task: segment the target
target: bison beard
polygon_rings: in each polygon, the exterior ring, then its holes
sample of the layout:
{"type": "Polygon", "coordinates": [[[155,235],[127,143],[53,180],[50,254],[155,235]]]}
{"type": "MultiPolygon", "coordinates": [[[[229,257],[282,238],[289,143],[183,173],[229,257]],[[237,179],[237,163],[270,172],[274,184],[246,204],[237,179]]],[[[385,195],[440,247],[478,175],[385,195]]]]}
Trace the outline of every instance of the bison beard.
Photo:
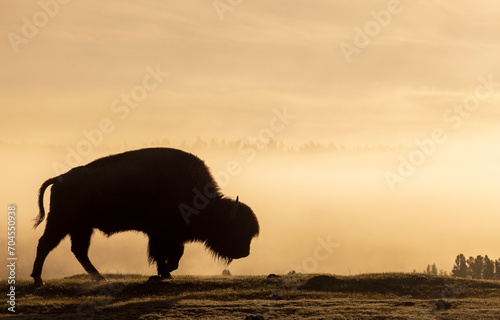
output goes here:
{"type": "Polygon", "coordinates": [[[48,180],[42,184],[38,200],[40,212],[35,223],[35,228],[45,219],[43,200],[45,189],[52,185],[50,200],[50,210],[47,216],[46,228],[39,242],[32,274],[36,285],[43,285],[41,275],[44,261],[51,250],[55,248],[64,237],[70,235],[72,245],[71,249],[77,259],[94,280],[105,280],[88,259],[88,250],[93,230],[97,228],[109,236],[118,232],[133,230],[145,233],[149,239],[148,249],[149,261],[157,264],[158,276],[162,278],[171,278],[170,272],[177,269],[179,261],[183,254],[185,243],[197,241],[204,243],[214,256],[228,264],[234,259],[245,257],[249,254],[251,239],[259,234],[259,227],[257,219],[251,208],[241,202],[224,197],[203,161],[193,155],[179,150],[166,148],[151,148],[127,152],[102,158],[83,166],[74,168],[66,173],[48,180]],[[208,201],[202,206],[197,206],[197,214],[190,217],[187,222],[180,207],[195,206],[192,198],[202,190],[207,190],[208,185],[211,189],[207,197],[208,201]]]}

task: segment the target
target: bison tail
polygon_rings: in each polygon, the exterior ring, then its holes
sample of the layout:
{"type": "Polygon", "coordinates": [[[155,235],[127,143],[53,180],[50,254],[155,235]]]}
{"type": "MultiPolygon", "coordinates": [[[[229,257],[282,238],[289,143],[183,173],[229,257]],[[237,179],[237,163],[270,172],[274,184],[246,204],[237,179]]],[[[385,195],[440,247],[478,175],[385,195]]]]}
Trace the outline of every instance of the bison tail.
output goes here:
{"type": "Polygon", "coordinates": [[[36,219],[35,220],[34,228],[36,229],[40,223],[44,220],[45,216],[44,204],[43,203],[44,193],[47,187],[48,187],[56,182],[59,178],[60,177],[54,177],[44,182],[41,187],[39,191],[38,203],[39,207],[39,213],[36,219]]]}

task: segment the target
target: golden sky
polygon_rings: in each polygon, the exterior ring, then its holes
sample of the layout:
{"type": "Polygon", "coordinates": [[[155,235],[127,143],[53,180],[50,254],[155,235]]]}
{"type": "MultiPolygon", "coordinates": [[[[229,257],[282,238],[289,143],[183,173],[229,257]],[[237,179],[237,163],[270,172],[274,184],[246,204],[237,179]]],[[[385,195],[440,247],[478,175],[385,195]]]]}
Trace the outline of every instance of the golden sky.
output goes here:
{"type": "MultiPolygon", "coordinates": [[[[7,2],[0,14],[2,35],[0,69],[2,124],[0,133],[3,140],[63,143],[75,143],[82,138],[81,130],[97,127],[101,119],[110,118],[117,128],[106,136],[106,142],[145,141],[163,136],[172,140],[193,140],[196,136],[239,139],[251,134],[268,123],[273,108],[285,107],[297,116],[296,124],[280,137],[293,142],[314,140],[326,142],[383,143],[413,142],[416,137],[429,135],[435,127],[450,126],[442,119],[446,110],[463,101],[479,84],[478,77],[491,75],[493,81],[500,81],[500,68],[498,64],[500,31],[498,19],[500,7],[495,1],[482,1],[474,7],[467,1],[233,1],[233,7],[222,1],[87,1],[83,2],[47,0],[45,9],[37,1],[7,2]],[[146,91],[146,97],[130,112],[111,110],[112,102],[132,93],[133,88],[141,85],[149,67],[169,74],[154,89],[146,91]],[[346,57],[341,46],[354,46],[357,50],[346,57]]],[[[457,133],[468,137],[486,135],[490,138],[499,136],[496,124],[500,115],[497,109],[498,94],[485,100],[457,133]]]]}
{"type": "MultiPolygon", "coordinates": [[[[255,210],[262,226],[261,236],[247,265],[242,264],[240,272],[267,273],[266,259],[274,259],[278,253],[289,252],[273,272],[286,272],[313,252],[318,240],[331,236],[340,246],[333,260],[314,271],[329,272],[408,271],[435,262],[448,272],[455,256],[463,250],[466,255],[488,254],[499,257],[498,204],[500,149],[500,4],[496,1],[445,1],[403,0],[371,1],[284,0],[100,1],[44,0],[40,1],[4,1],[0,16],[0,142],[20,145],[14,156],[0,159],[4,181],[16,181],[16,185],[2,186],[2,203],[16,203],[24,208],[26,271],[27,276],[36,241],[44,227],[32,233],[30,219],[36,215],[36,193],[42,181],[55,175],[52,162],[64,162],[66,148],[76,148],[81,141],[94,139],[106,148],[168,139],[175,146],[201,139],[251,140],[270,132],[288,146],[296,147],[306,142],[357,144],[404,144],[406,148],[377,155],[335,154],[283,158],[262,154],[248,162],[250,154],[238,153],[237,158],[245,169],[224,191],[247,201],[255,210]],[[414,172],[406,173],[405,161],[419,162],[419,143],[431,139],[436,144],[414,172]],[[305,241],[295,248],[290,240],[300,232],[305,241]],[[40,147],[48,143],[60,148],[56,152],[40,147]]],[[[228,159],[208,152],[200,156],[216,171],[222,169],[228,159]]],[[[96,150],[82,160],[82,164],[109,153],[107,148],[96,150]]],[[[142,255],[137,268],[124,271],[147,273],[142,255]]],[[[204,272],[209,262],[196,269],[185,269],[185,273],[204,272]]],[[[65,260],[71,253],[67,250],[52,258],[65,260]]],[[[75,259],[70,273],[82,272],[75,259]]],[[[122,270],[111,264],[103,271],[122,270]]],[[[103,258],[96,265],[108,264],[104,250],[103,258]]],[[[57,276],[57,264],[52,262],[53,274],[57,276]]]]}

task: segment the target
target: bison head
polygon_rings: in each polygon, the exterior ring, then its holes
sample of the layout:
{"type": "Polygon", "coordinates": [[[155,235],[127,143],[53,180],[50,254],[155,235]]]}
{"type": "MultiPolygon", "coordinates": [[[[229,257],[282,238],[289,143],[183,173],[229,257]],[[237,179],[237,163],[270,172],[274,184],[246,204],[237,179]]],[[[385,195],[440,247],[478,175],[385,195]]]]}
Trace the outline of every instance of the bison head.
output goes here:
{"type": "Polygon", "coordinates": [[[212,212],[212,222],[205,240],[205,246],[218,258],[222,259],[228,264],[234,259],[242,258],[248,256],[250,252],[250,246],[251,240],[259,234],[259,226],[257,218],[249,206],[239,202],[238,198],[235,200],[224,198],[218,201],[212,212]]]}

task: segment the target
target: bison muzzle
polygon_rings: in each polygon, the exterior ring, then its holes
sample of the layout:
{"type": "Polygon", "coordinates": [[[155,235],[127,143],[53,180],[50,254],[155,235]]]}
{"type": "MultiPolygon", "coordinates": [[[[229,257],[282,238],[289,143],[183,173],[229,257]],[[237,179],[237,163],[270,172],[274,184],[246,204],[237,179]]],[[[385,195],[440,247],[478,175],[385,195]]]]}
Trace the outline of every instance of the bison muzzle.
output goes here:
{"type": "Polygon", "coordinates": [[[171,278],[170,272],[176,270],[184,251],[184,244],[197,241],[202,243],[218,258],[229,264],[232,260],[248,256],[251,240],[259,234],[258,220],[249,206],[224,196],[204,162],[194,155],[176,149],[164,148],[150,148],[127,152],[98,159],[86,165],[74,168],[64,174],[45,181],[41,186],[38,199],[40,212],[35,223],[35,229],[45,218],[43,199],[45,190],[51,185],[50,208],[47,218],[45,232],[39,240],[32,275],[36,285],[42,285],[41,273],[46,256],[69,234],[71,241],[71,249],[77,259],[94,280],[105,280],[88,259],[88,251],[93,230],[98,229],[109,236],[119,232],[133,230],[145,233],[149,239],[148,248],[149,262],[156,263],[158,275],[151,278],[171,278]]]}

